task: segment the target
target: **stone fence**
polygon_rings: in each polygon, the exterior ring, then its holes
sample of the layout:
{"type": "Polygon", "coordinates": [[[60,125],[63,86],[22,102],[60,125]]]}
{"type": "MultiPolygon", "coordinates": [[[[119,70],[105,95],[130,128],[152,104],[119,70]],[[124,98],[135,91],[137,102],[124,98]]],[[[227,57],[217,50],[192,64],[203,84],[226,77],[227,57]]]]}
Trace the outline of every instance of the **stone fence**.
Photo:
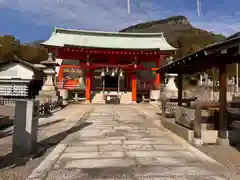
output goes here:
{"type": "Polygon", "coordinates": [[[39,101],[37,101],[29,99],[22,99],[4,98],[0,98],[0,128],[6,126],[13,125],[16,120],[16,105],[18,101],[32,101],[37,102],[39,103],[34,103],[34,108],[33,106],[34,114],[35,114],[39,117],[50,114],[56,110],[60,109],[63,107],[62,102],[62,100],[56,101],[51,101],[49,98],[49,101],[40,104],[39,101]]]}
{"type": "MultiPolygon", "coordinates": [[[[30,100],[32,99],[20,98],[16,98],[0,97],[0,115],[4,115],[7,116],[11,115],[12,118],[15,115],[11,112],[14,112],[15,106],[17,101],[25,101],[30,100]],[[7,109],[7,112],[4,110],[7,109]],[[7,113],[10,112],[12,113],[7,113]]],[[[47,102],[41,103],[40,103],[39,107],[34,109],[36,110],[34,111],[39,111],[39,114],[42,115],[47,114],[45,113],[50,113],[56,109],[62,107],[62,99],[61,99],[57,101],[52,101],[50,97],[47,102]]]]}

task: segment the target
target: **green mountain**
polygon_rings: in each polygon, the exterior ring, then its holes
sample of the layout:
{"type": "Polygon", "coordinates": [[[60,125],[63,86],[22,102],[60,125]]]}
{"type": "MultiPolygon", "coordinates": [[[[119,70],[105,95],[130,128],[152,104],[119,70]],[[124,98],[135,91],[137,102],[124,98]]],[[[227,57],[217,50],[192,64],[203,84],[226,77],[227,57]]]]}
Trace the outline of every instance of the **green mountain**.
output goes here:
{"type": "Polygon", "coordinates": [[[129,27],[120,31],[120,32],[143,33],[152,33],[163,32],[166,39],[170,44],[176,48],[178,48],[178,50],[175,57],[177,59],[187,55],[188,54],[196,51],[204,47],[209,44],[219,41],[225,38],[225,37],[219,34],[215,34],[192,26],[186,17],[182,16],[174,16],[168,18],[156,21],[153,21],[142,23],[135,25],[129,27]]]}

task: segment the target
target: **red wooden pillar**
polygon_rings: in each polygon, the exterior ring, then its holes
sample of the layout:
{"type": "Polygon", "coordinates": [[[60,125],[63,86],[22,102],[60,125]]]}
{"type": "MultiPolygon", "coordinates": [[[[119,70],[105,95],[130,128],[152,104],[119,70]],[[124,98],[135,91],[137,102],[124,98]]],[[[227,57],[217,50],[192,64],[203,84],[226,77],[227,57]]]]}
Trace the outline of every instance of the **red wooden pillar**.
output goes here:
{"type": "Polygon", "coordinates": [[[131,77],[132,85],[132,103],[136,103],[137,94],[136,83],[136,77],[135,73],[132,73],[131,77]]]}
{"type": "Polygon", "coordinates": [[[63,88],[63,84],[62,77],[63,79],[62,70],[62,66],[60,66],[58,74],[58,83],[57,81],[58,85],[58,88],[63,88]]]}
{"type": "Polygon", "coordinates": [[[86,72],[85,79],[85,101],[86,103],[90,103],[91,99],[91,73],[90,72],[86,72]]]}
{"type": "MultiPolygon", "coordinates": [[[[156,73],[155,82],[156,83],[154,83],[156,88],[159,88],[160,84],[160,73],[156,73]]],[[[160,68],[160,59],[159,57],[156,61],[156,68],[160,68]]]]}

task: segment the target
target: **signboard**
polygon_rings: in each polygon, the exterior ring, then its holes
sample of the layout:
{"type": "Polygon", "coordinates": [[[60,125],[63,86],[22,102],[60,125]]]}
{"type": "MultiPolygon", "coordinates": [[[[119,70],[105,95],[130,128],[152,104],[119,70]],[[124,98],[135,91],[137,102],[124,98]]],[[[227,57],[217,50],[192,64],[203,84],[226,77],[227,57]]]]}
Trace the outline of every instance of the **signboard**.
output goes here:
{"type": "Polygon", "coordinates": [[[81,68],[63,68],[63,72],[65,72],[70,73],[68,72],[75,73],[82,73],[83,72],[81,68]]]}

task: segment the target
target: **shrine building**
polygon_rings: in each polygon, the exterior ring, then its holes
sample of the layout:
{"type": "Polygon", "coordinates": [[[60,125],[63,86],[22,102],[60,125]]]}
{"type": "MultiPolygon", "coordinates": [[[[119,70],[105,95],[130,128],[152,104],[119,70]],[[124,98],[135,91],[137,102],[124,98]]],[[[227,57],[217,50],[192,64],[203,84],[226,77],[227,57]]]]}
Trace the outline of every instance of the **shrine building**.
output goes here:
{"type": "Polygon", "coordinates": [[[108,94],[117,94],[120,99],[120,103],[125,103],[136,102],[138,96],[144,91],[148,91],[152,89],[159,89],[160,85],[160,74],[154,73],[160,66],[162,60],[172,54],[176,50],[165,40],[163,33],[129,33],[107,32],[101,32],[76,30],[56,28],[48,40],[42,43],[42,44],[48,51],[52,53],[60,65],[57,69],[57,82],[59,89],[68,89],[69,92],[77,92],[79,97],[82,93],[86,102],[100,102],[108,94]]]}

